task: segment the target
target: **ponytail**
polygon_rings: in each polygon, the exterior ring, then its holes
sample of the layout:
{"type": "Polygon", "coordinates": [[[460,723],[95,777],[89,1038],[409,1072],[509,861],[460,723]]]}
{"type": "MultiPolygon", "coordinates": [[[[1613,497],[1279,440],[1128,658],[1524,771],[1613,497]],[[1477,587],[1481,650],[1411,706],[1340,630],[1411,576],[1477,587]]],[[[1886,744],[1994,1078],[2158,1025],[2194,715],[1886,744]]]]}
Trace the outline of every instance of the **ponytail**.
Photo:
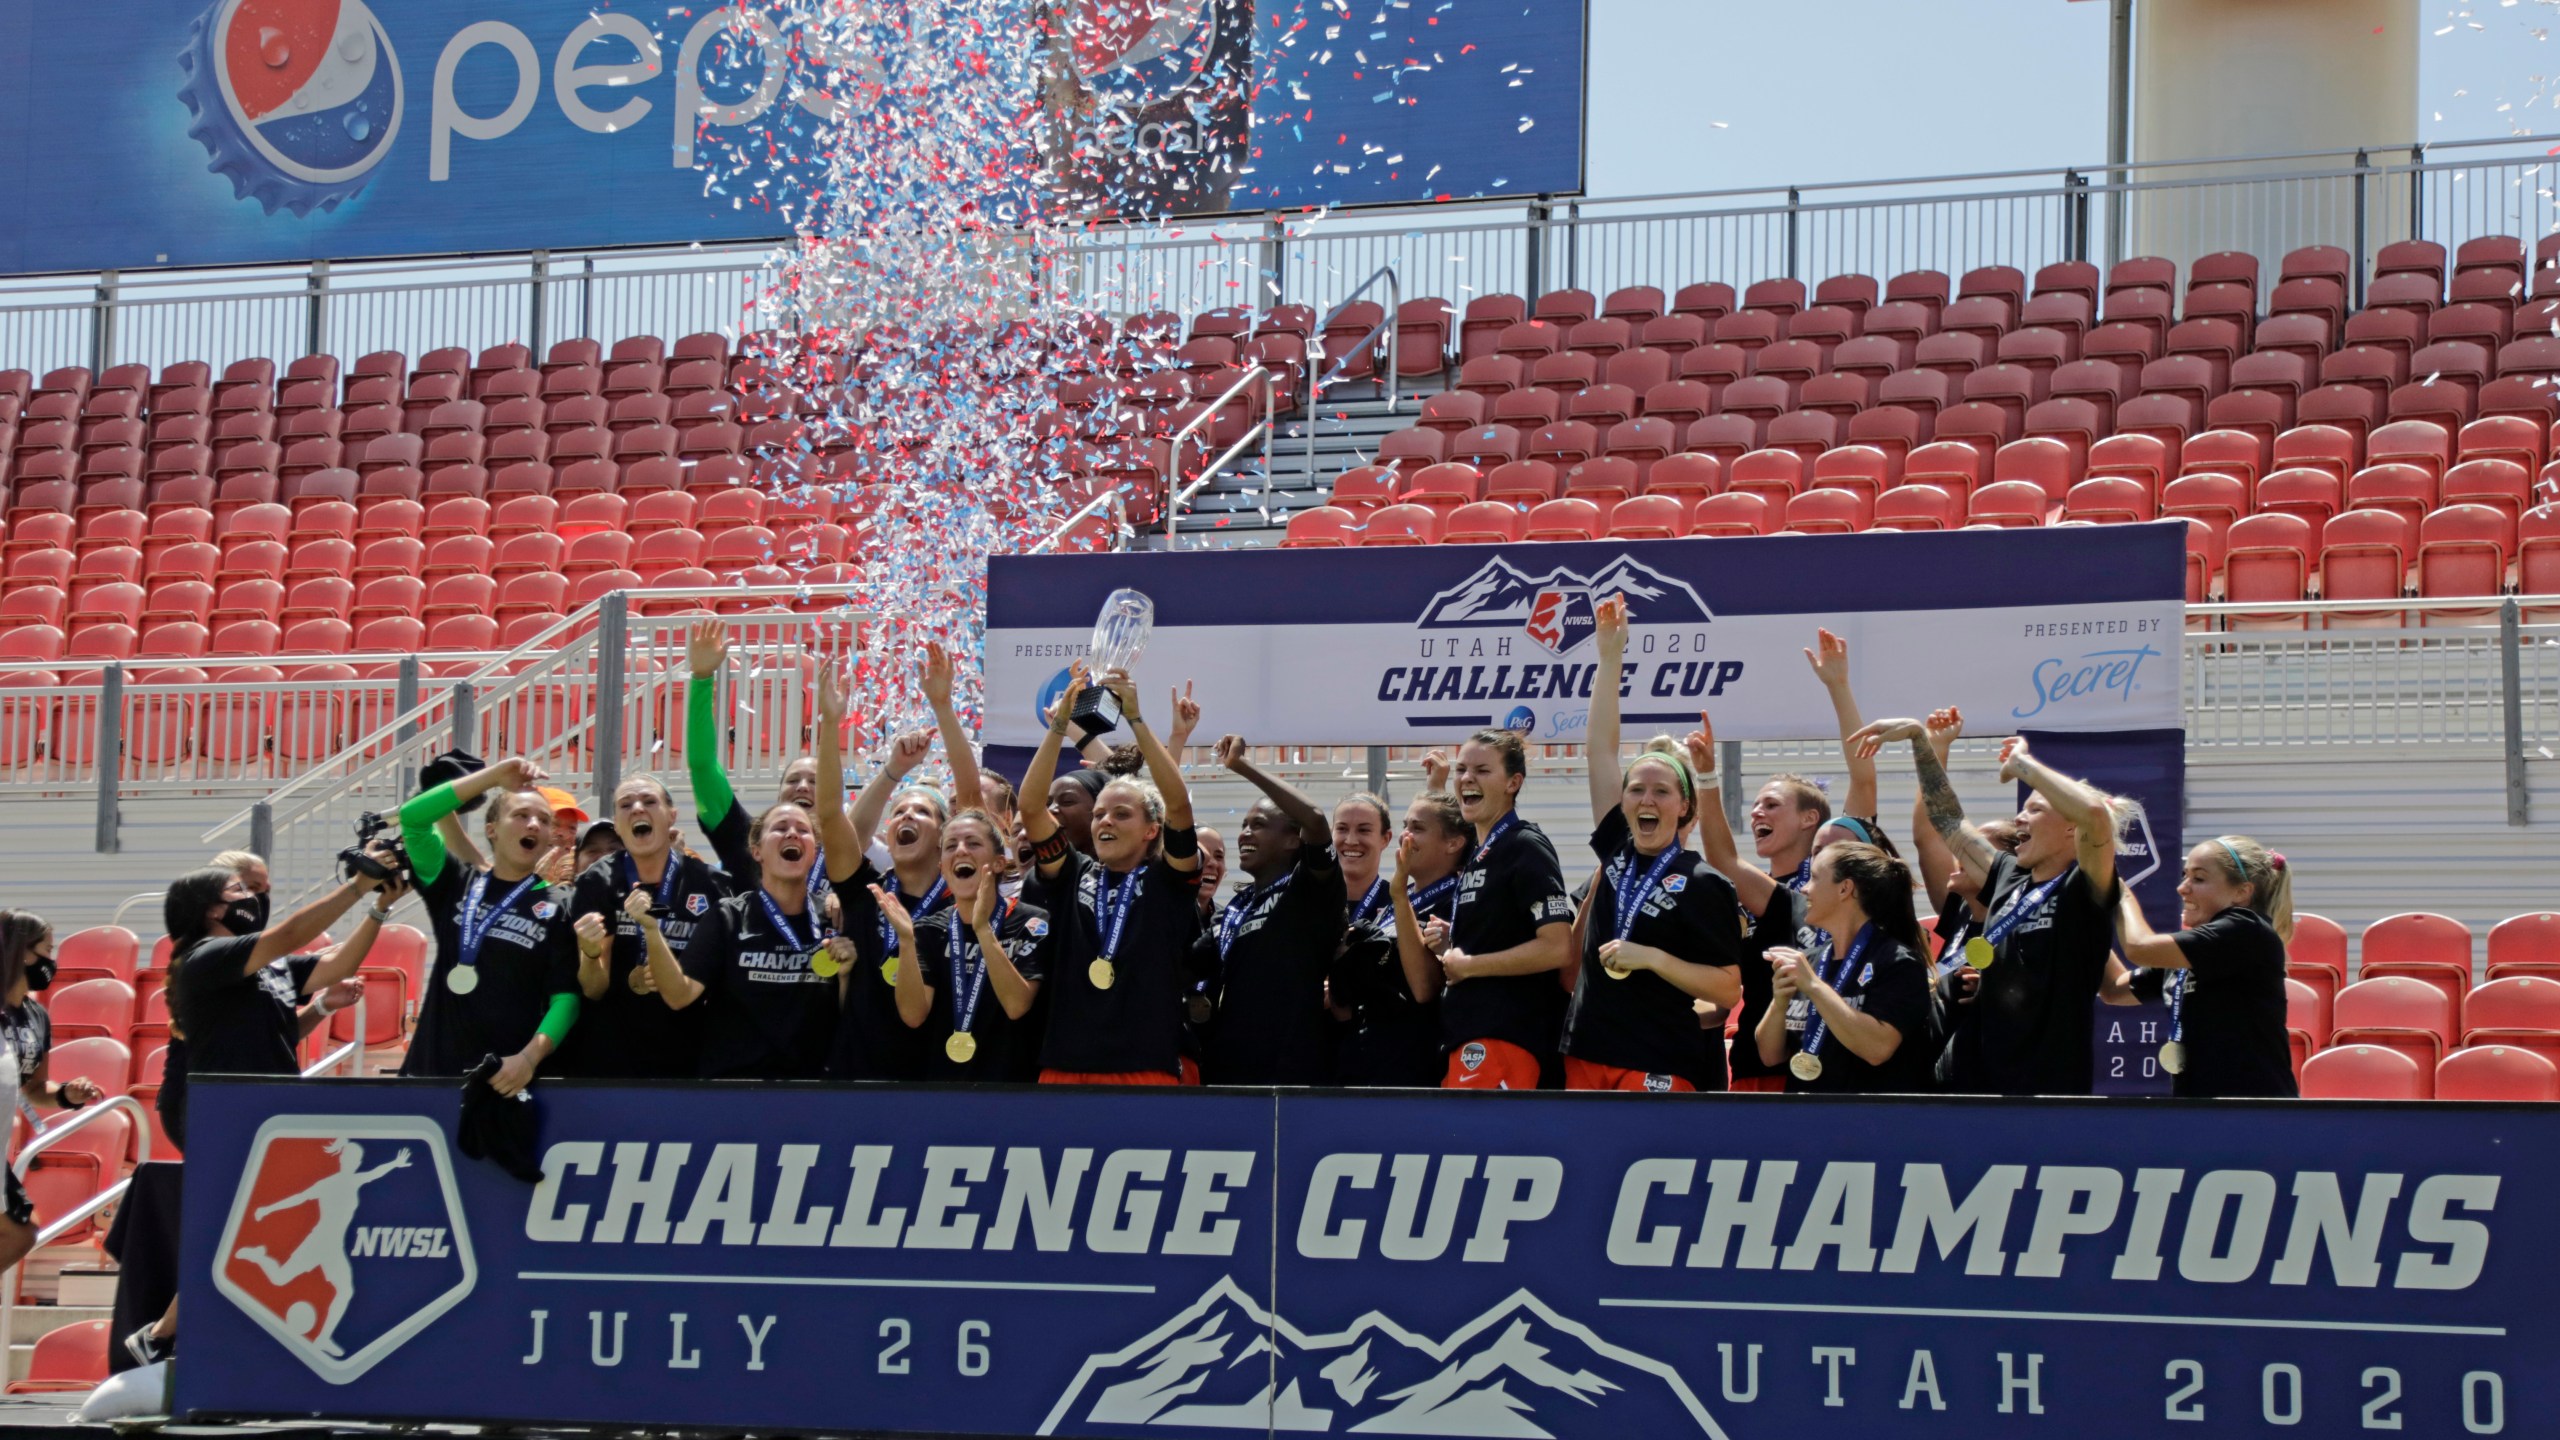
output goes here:
{"type": "Polygon", "coordinates": [[[1924,960],[1928,953],[1913,903],[1913,878],[1907,865],[1873,845],[1842,841],[1821,851],[1816,864],[1829,866],[1833,879],[1851,882],[1861,908],[1878,931],[1924,960]]]}
{"type": "Polygon", "coordinates": [[[2253,889],[2249,908],[2264,917],[2283,939],[2290,941],[2294,927],[2294,917],[2289,866],[2283,855],[2244,835],[2225,835],[2213,842],[2234,883],[2248,883],[2253,889]]]}

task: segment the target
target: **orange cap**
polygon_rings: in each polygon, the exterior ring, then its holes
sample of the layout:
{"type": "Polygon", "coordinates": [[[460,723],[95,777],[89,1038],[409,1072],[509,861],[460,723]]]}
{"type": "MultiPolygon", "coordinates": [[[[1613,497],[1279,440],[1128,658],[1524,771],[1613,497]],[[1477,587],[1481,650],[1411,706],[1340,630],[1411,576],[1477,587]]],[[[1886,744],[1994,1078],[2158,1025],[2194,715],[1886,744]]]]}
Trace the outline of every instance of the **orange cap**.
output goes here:
{"type": "Polygon", "coordinates": [[[545,798],[552,808],[556,818],[565,819],[578,826],[584,826],[591,817],[577,804],[573,796],[564,790],[547,786],[537,788],[537,792],[545,798]]]}

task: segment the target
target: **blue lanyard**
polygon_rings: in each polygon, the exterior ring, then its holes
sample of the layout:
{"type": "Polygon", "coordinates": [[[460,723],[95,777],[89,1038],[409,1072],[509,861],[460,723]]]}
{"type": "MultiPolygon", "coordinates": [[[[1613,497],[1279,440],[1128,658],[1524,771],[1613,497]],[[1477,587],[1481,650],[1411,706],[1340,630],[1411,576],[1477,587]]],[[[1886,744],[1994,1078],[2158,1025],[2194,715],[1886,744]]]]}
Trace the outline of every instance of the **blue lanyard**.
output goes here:
{"type": "Polygon", "coordinates": [[[1412,892],[1410,899],[1418,918],[1428,918],[1440,901],[1457,888],[1461,876],[1454,872],[1430,884],[1412,892]]]}
{"type": "Polygon", "coordinates": [[[1487,854],[1520,820],[1519,811],[1513,810],[1505,815],[1495,826],[1475,851],[1468,862],[1470,868],[1481,863],[1487,854]]]}
{"type": "MultiPolygon", "coordinates": [[[[920,922],[934,912],[937,905],[946,899],[947,886],[944,877],[938,875],[911,912],[911,921],[920,922]]],[[[897,939],[894,926],[883,911],[877,919],[884,954],[894,954],[897,950],[897,939]]],[[[893,874],[886,889],[890,895],[903,901],[903,895],[893,874]]]]}
{"type": "MultiPolygon", "coordinates": [[[[1861,929],[1847,954],[1839,960],[1836,975],[1825,969],[1817,968],[1823,984],[1835,989],[1845,982],[1873,935],[1873,925],[1869,924],[1861,929]]],[[[1827,1034],[1827,1024],[1817,1006],[1813,1006],[1808,998],[1809,1013],[1800,1047],[1804,1054],[1818,1055],[1827,1034]]]]}
{"type": "Polygon", "coordinates": [[[1622,943],[1627,940],[1643,905],[1677,859],[1685,852],[1676,842],[1666,847],[1632,888],[1619,888],[1624,873],[1632,868],[1627,858],[1636,854],[1632,847],[1622,852],[1612,869],[1611,884],[1618,891],[1614,904],[1614,938],[1622,943]]]}
{"type": "Polygon", "coordinates": [[[481,903],[492,871],[477,870],[466,891],[461,912],[457,919],[458,965],[475,969],[483,942],[499,916],[506,912],[521,896],[541,881],[538,873],[527,876],[493,906],[488,908],[485,919],[481,919],[481,903]]]}
{"type": "Polygon", "coordinates": [[[952,1013],[955,1032],[964,1033],[971,1031],[984,986],[987,966],[982,954],[973,970],[965,965],[967,957],[978,952],[973,937],[964,942],[965,917],[955,908],[949,923],[948,958],[953,981],[952,1013]]]}
{"type": "Polygon", "coordinates": [[[804,944],[768,890],[759,887],[757,893],[771,924],[781,937],[785,945],[795,953],[805,955],[816,948],[818,941],[824,937],[819,933],[822,924],[813,905],[809,912],[812,928],[812,939],[804,944]]]}
{"type": "MultiPolygon", "coordinates": [[[[681,883],[681,857],[671,852],[666,858],[664,874],[656,889],[657,906],[662,910],[672,910],[676,891],[681,883]]],[[[636,889],[642,887],[636,864],[626,851],[621,857],[622,870],[629,887],[636,889]]]]}
{"type": "Polygon", "coordinates": [[[2167,987],[2171,1029],[2171,1042],[2183,1042],[2183,1006],[2186,996],[2187,987],[2192,971],[2181,967],[2168,980],[2167,987]]]}
{"type": "Polygon", "coordinates": [[[2029,890],[2022,887],[2013,888],[2009,901],[1991,917],[1983,935],[1995,948],[2027,918],[2041,909],[2062,884],[2075,874],[2078,868],[2075,862],[2053,879],[2029,890]]]}
{"type": "Polygon", "coordinates": [[[1385,899],[1387,880],[1383,876],[1372,880],[1372,884],[1352,911],[1349,923],[1354,926],[1367,922],[1381,907],[1385,899]]]}
{"type": "Polygon", "coordinates": [[[1102,934],[1101,959],[1107,962],[1115,960],[1126,924],[1144,880],[1144,870],[1135,870],[1116,884],[1111,871],[1100,870],[1099,887],[1099,904],[1102,934]]]}
{"type": "Polygon", "coordinates": [[[1231,898],[1221,915],[1217,945],[1221,960],[1225,959],[1249,910],[1266,897],[1278,894],[1286,889],[1296,874],[1292,871],[1273,882],[1267,887],[1257,886],[1247,888],[1231,898]]]}

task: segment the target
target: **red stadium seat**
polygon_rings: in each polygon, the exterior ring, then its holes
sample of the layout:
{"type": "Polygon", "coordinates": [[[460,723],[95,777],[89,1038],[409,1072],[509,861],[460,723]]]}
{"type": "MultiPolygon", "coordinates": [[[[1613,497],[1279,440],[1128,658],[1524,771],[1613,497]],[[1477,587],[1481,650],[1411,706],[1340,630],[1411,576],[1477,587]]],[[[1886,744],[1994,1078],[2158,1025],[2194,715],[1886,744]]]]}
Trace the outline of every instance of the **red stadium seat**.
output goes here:
{"type": "Polygon", "coordinates": [[[27,1377],[7,1385],[8,1394],[39,1394],[90,1391],[106,1381],[112,1338],[110,1321],[90,1320],[60,1326],[40,1336],[33,1347],[27,1377]]]}
{"type": "Polygon", "coordinates": [[[1480,501],[1458,507],[1447,516],[1441,538],[1443,544],[1478,544],[1513,543],[1522,539],[1524,528],[1524,513],[1510,504],[1492,501],[1480,501]]]}
{"type": "Polygon", "coordinates": [[[1427,506],[1399,504],[1384,507],[1370,514],[1356,541],[1362,547],[1385,546],[1426,545],[1437,543],[1440,518],[1427,506]]]}
{"type": "Polygon", "coordinates": [[[2440,1062],[2435,1074],[2433,1099],[2452,1101],[2533,1102],[2560,1101],[2560,1066],[2530,1050],[2493,1043],[2455,1051],[2440,1062]]]}
{"type": "Polygon", "coordinates": [[[2560,912],[2517,915],[2499,923],[2489,933],[2487,951],[2488,977],[2493,981],[2515,975],[2560,976],[2560,912]]]}
{"type": "Polygon", "coordinates": [[[2422,1066],[2408,1054],[2375,1045],[2347,1044],[2315,1053],[2301,1069],[2301,1094],[2305,1099],[2420,1100],[2432,1098],[2433,1064],[2422,1066]]]}
{"type": "Polygon", "coordinates": [[[1529,511],[1523,529],[1523,539],[1529,541],[1572,541],[1601,539],[1605,533],[1605,518],[1591,501],[1567,497],[1541,503],[1529,511]]]}
{"type": "Polygon", "coordinates": [[[2401,1044],[2401,1034],[2424,1035],[2435,1054],[2451,1047],[2459,1032],[2457,1002],[2437,986],[2406,976],[2383,976],[2346,986],[2338,992],[2333,1009],[2338,1043],[2401,1044]]]}
{"type": "Polygon", "coordinates": [[[1357,543],[1359,519],[1352,511],[1332,506],[1321,506],[1291,514],[1281,548],[1345,548],[1357,543]]]}

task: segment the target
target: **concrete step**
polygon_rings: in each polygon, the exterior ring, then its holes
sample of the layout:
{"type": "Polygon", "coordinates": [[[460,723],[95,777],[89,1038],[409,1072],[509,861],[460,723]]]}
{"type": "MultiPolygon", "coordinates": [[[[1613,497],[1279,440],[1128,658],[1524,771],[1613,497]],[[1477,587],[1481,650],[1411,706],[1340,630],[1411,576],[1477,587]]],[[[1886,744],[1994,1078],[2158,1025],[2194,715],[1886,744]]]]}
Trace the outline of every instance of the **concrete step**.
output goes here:
{"type": "Polygon", "coordinates": [[[82,1306],[22,1304],[12,1311],[9,1341],[14,1346],[28,1346],[44,1334],[62,1326],[92,1320],[111,1319],[112,1305],[82,1306]]]}

